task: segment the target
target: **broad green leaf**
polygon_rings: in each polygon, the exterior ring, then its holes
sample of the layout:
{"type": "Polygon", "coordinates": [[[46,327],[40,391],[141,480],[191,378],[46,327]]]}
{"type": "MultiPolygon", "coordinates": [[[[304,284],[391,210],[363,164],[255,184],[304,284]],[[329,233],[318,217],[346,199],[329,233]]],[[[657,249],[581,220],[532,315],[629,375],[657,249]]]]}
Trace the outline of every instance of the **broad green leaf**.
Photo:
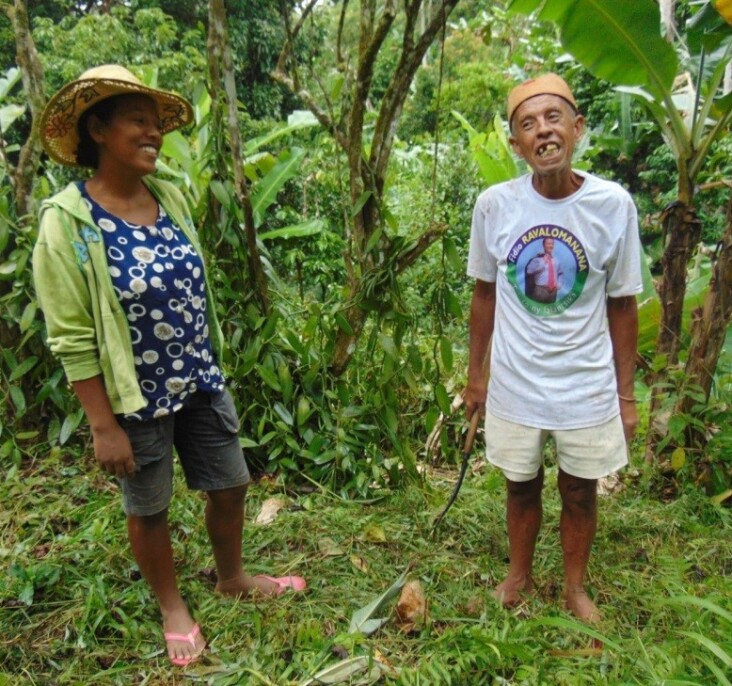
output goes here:
{"type": "Polygon", "coordinates": [[[16,440],[29,440],[35,438],[39,435],[40,431],[27,431],[25,432],[20,432],[15,435],[16,440]]]}
{"type": "Polygon", "coordinates": [[[453,353],[451,340],[446,336],[442,336],[440,339],[440,353],[443,366],[446,372],[451,372],[453,368],[453,353]]]}
{"type": "Polygon", "coordinates": [[[223,182],[216,180],[212,180],[210,183],[210,187],[211,191],[215,197],[223,207],[228,209],[231,207],[233,198],[229,188],[223,182]]]}
{"type": "MultiPolygon", "coordinates": [[[[619,84],[645,87],[659,97],[669,92],[678,71],[678,59],[672,45],[661,36],[659,5],[652,0],[561,0],[546,0],[537,16],[541,20],[557,22],[564,47],[595,76],[619,84]]],[[[528,14],[539,8],[542,0],[512,0],[508,10],[528,14]]]]}
{"type": "Polygon", "coordinates": [[[300,129],[319,125],[317,118],[308,110],[297,110],[289,115],[287,126],[283,125],[271,131],[266,135],[252,139],[246,142],[244,150],[245,155],[249,156],[257,150],[267,146],[274,141],[279,138],[300,129]]]}
{"type": "Polygon", "coordinates": [[[396,414],[392,408],[387,406],[388,407],[383,408],[381,415],[384,422],[388,430],[395,436],[396,436],[398,428],[398,419],[396,414]]]}
{"type": "Polygon", "coordinates": [[[305,150],[296,148],[290,152],[284,153],[273,168],[255,186],[252,195],[252,207],[254,214],[256,228],[261,225],[267,208],[275,201],[277,195],[287,181],[294,177],[305,155],[305,150]]]}
{"type": "Polygon", "coordinates": [[[11,104],[0,107],[0,130],[3,134],[9,129],[16,120],[23,116],[27,108],[23,105],[11,104]]]}
{"type": "Polygon", "coordinates": [[[37,310],[36,303],[31,301],[25,307],[19,323],[19,327],[21,332],[23,333],[28,330],[28,329],[34,321],[37,310]]]}
{"type": "Polygon", "coordinates": [[[304,686],[315,686],[351,683],[376,683],[382,672],[381,664],[373,660],[368,656],[363,655],[348,658],[321,670],[301,684],[304,686]],[[363,673],[362,680],[354,681],[355,676],[363,673]]]}
{"type": "Polygon", "coordinates": [[[397,359],[398,353],[394,340],[392,337],[382,333],[378,333],[378,339],[380,346],[385,352],[387,356],[393,359],[397,359]]]}
{"type": "Polygon", "coordinates": [[[342,313],[337,312],[334,314],[334,318],[339,328],[345,333],[350,336],[354,336],[354,331],[350,324],[342,313]]]}
{"type": "Polygon", "coordinates": [[[352,616],[348,633],[355,633],[359,632],[367,636],[373,633],[381,627],[387,620],[387,618],[377,618],[375,615],[379,614],[387,603],[399,593],[406,580],[408,569],[406,569],[393,584],[383,593],[377,597],[368,604],[357,611],[352,616]]]}
{"type": "Polygon", "coordinates": [[[443,247],[445,254],[445,256],[452,269],[461,274],[464,270],[464,264],[458,253],[454,240],[451,238],[447,237],[443,239],[443,247]]]}
{"type": "Polygon", "coordinates": [[[9,378],[10,381],[14,381],[20,378],[37,364],[39,357],[33,356],[24,360],[14,369],[9,378]]]}
{"type": "Polygon", "coordinates": [[[26,402],[25,397],[22,390],[18,386],[12,385],[9,389],[10,396],[17,413],[20,416],[24,415],[26,410],[26,402]]]}
{"type": "Polygon", "coordinates": [[[671,466],[675,471],[679,471],[685,465],[686,461],[686,450],[682,447],[677,447],[673,452],[671,456],[671,466]]]}
{"type": "Polygon", "coordinates": [[[314,219],[309,221],[276,229],[259,234],[259,238],[263,241],[279,238],[285,239],[306,237],[320,233],[323,229],[325,225],[324,221],[320,219],[314,219]]]}
{"type": "Polygon", "coordinates": [[[9,280],[15,277],[17,267],[17,263],[13,261],[7,261],[0,265],[0,279],[5,280],[9,280]]]}
{"type": "Polygon", "coordinates": [[[351,213],[351,217],[355,217],[361,210],[365,204],[372,195],[372,191],[365,191],[359,198],[355,204],[351,213]]]}
{"type": "Polygon", "coordinates": [[[279,402],[275,402],[273,407],[278,416],[289,426],[293,426],[293,418],[291,413],[285,408],[283,404],[279,402]]]}
{"type": "Polygon", "coordinates": [[[449,416],[451,411],[451,404],[450,399],[447,392],[445,388],[442,384],[437,384],[435,388],[435,398],[440,409],[440,410],[444,415],[449,416]]]}
{"type": "Polygon", "coordinates": [[[18,67],[12,67],[5,72],[4,76],[0,77],[0,100],[4,99],[16,84],[19,83],[22,77],[22,73],[18,67]]]}
{"type": "Polygon", "coordinates": [[[297,420],[297,425],[301,428],[312,414],[310,403],[307,397],[301,396],[298,401],[296,412],[297,420]]]}
{"type": "Polygon", "coordinates": [[[371,252],[378,242],[383,234],[383,230],[382,226],[378,226],[373,232],[369,238],[366,245],[365,252],[367,253],[371,252]]]}
{"type": "Polygon", "coordinates": [[[724,502],[732,497],[732,489],[722,492],[711,498],[711,502],[716,505],[720,505],[724,502]]]}
{"type": "Polygon", "coordinates": [[[61,428],[58,439],[59,445],[64,445],[76,430],[80,423],[84,415],[83,410],[79,409],[74,413],[66,417],[61,428]]]}

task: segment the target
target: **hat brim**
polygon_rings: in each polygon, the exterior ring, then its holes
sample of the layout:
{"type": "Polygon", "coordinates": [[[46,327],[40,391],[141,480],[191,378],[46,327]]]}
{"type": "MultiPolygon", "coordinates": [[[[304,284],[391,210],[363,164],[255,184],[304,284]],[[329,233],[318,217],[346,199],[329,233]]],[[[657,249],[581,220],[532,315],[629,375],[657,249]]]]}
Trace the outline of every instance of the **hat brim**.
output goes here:
{"type": "Polygon", "coordinates": [[[78,126],[79,119],[84,112],[103,100],[117,95],[136,94],[147,95],[155,101],[161,122],[161,133],[165,134],[188,124],[193,120],[193,111],[189,102],[184,98],[173,93],[122,80],[102,78],[80,79],[70,83],[57,92],[50,100],[43,111],[40,124],[41,140],[44,148],[52,159],[67,166],[79,166],[76,155],[79,143],[78,126]]]}

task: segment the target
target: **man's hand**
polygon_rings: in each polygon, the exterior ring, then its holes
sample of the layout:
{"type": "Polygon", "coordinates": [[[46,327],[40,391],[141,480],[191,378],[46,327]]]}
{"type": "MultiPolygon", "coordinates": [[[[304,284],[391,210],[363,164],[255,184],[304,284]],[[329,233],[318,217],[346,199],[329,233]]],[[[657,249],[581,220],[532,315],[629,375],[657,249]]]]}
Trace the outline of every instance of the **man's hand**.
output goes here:
{"type": "Polygon", "coordinates": [[[638,424],[638,416],[636,402],[619,398],[620,412],[622,422],[625,436],[627,442],[630,442],[634,435],[638,424]]]}
{"type": "Polygon", "coordinates": [[[484,416],[487,396],[487,388],[485,383],[481,383],[480,380],[476,380],[470,379],[466,388],[464,396],[466,415],[468,419],[471,419],[474,413],[478,411],[480,416],[484,416]]]}
{"type": "Polygon", "coordinates": [[[127,434],[116,420],[104,426],[92,429],[93,440],[95,457],[101,468],[109,474],[120,478],[134,474],[136,469],[131,445],[127,434]]]}

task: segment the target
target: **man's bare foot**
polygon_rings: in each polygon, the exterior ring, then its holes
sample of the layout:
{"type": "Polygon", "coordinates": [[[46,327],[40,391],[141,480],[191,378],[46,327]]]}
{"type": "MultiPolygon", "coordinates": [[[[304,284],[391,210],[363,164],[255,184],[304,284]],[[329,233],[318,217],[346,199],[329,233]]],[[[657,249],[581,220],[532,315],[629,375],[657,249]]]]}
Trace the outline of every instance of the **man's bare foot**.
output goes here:
{"type": "Polygon", "coordinates": [[[250,596],[271,597],[277,597],[282,591],[279,585],[263,576],[254,576],[242,575],[238,578],[225,581],[219,581],[215,588],[216,592],[229,596],[238,598],[250,596]]]}
{"type": "Polygon", "coordinates": [[[169,658],[175,664],[186,664],[195,660],[203,651],[206,645],[205,639],[187,609],[183,607],[175,610],[163,613],[163,627],[169,658]]]}
{"type": "Polygon", "coordinates": [[[569,587],[564,589],[562,594],[565,608],[579,619],[589,624],[598,624],[602,619],[602,614],[587,594],[583,587],[569,587]]]}
{"type": "Polygon", "coordinates": [[[522,595],[531,594],[535,588],[533,580],[531,576],[522,576],[517,578],[509,576],[497,585],[493,592],[493,596],[506,608],[512,608],[517,606],[522,600],[522,595]]]}

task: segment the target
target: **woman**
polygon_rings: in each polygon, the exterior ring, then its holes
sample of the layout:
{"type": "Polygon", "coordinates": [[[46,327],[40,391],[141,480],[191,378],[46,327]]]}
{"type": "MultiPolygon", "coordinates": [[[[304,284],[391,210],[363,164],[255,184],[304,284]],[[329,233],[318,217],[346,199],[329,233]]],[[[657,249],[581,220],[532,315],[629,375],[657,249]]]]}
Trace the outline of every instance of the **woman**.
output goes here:
{"type": "Polygon", "coordinates": [[[41,137],[48,154],[61,164],[93,168],[92,178],[72,184],[42,204],[39,237],[32,257],[38,298],[45,315],[50,348],[59,358],[90,423],[96,460],[105,471],[119,479],[133,555],[159,603],[170,662],[184,667],[197,659],[207,644],[177,588],[167,515],[172,490],[173,446],[178,454],[189,488],[207,492],[206,523],[217,570],[217,592],[235,597],[258,593],[274,597],[288,588],[303,590],[306,585],[302,577],[247,576],[242,569],[241,552],[244,495],[250,477],[238,439],[239,420],[220,368],[222,338],[197,238],[183,196],[169,183],[152,178],[164,134],[192,121],[192,106],[178,95],[145,86],[122,66],[106,65],[88,70],[53,96],[41,117],[41,137]]]}

